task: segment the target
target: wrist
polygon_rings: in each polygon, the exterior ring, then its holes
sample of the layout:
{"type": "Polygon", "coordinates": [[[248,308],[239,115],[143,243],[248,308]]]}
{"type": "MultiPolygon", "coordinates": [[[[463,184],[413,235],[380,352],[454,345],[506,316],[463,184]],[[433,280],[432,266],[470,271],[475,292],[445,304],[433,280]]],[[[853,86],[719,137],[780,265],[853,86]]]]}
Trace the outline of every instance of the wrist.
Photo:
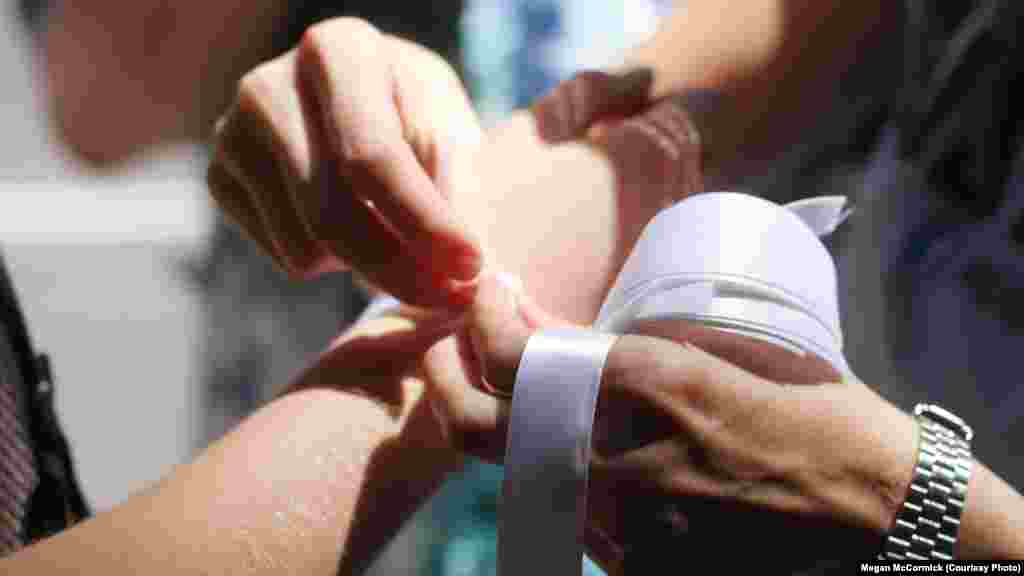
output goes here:
{"type": "Polygon", "coordinates": [[[879,425],[878,431],[886,430],[884,440],[878,443],[875,455],[874,477],[878,479],[875,488],[878,499],[878,514],[873,530],[882,537],[891,530],[897,515],[908,493],[917,461],[920,441],[920,428],[913,416],[883,401],[886,409],[880,420],[887,422],[883,427],[879,425]]]}
{"type": "Polygon", "coordinates": [[[897,513],[905,500],[910,485],[917,456],[917,425],[913,417],[885,400],[868,387],[858,382],[844,382],[848,393],[845,402],[847,409],[846,427],[852,436],[846,444],[850,449],[844,450],[840,473],[848,482],[830,484],[827,489],[834,490],[829,498],[841,513],[841,518],[878,536],[879,541],[890,531],[897,513]]]}

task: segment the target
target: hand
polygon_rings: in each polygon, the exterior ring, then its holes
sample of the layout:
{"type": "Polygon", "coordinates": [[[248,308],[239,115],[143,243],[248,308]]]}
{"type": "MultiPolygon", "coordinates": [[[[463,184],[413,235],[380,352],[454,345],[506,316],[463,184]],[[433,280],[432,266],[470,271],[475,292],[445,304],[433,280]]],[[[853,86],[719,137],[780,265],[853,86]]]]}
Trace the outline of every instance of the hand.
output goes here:
{"type": "Polygon", "coordinates": [[[298,278],[353,267],[370,283],[409,303],[424,306],[445,306],[465,302],[471,295],[465,284],[479,273],[480,249],[454,213],[444,195],[445,172],[461,147],[471,148],[482,137],[479,122],[454,71],[440,57],[413,43],[383,34],[364,21],[342,18],[323,22],[307,31],[299,47],[253,70],[241,80],[233,107],[219,123],[215,135],[216,155],[207,175],[214,199],[287,271],[298,278]]]}
{"type": "MultiPolygon", "coordinates": [[[[595,425],[590,487],[587,545],[594,558],[613,573],[700,558],[726,559],[731,567],[745,561],[756,562],[760,570],[784,571],[808,567],[821,560],[864,560],[876,553],[909,484],[914,455],[914,420],[856,380],[811,384],[789,384],[756,376],[719,356],[742,362],[743,347],[726,348],[713,332],[690,331],[687,343],[649,335],[620,336],[607,359],[595,425]]],[[[469,336],[482,363],[480,380],[450,384],[451,372],[440,372],[442,397],[467,449],[483,456],[501,457],[508,404],[519,359],[534,325],[521,311],[531,308],[496,285],[481,284],[477,304],[471,310],[469,336]],[[502,397],[487,403],[482,392],[492,388],[502,397]]]]}
{"type": "Polygon", "coordinates": [[[688,111],[689,97],[682,95],[652,101],[650,97],[654,82],[652,70],[644,68],[633,68],[616,72],[584,71],[559,85],[532,105],[531,110],[541,139],[552,144],[586,138],[610,160],[621,180],[619,186],[630,200],[620,207],[620,219],[625,222],[636,220],[646,225],[645,218],[691,194],[703,191],[703,149],[695,120],[688,111]]]}

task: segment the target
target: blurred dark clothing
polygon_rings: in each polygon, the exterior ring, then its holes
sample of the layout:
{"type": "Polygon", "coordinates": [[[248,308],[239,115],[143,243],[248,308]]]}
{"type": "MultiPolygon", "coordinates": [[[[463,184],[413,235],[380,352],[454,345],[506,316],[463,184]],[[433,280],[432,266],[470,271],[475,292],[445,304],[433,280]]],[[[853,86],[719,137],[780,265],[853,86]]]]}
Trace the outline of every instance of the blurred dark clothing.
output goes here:
{"type": "MultiPolygon", "coordinates": [[[[753,192],[781,202],[822,194],[843,194],[852,201],[854,213],[829,244],[836,259],[845,354],[857,376],[907,411],[920,402],[937,402],[962,416],[975,430],[974,455],[1020,491],[1024,489],[1024,383],[1018,374],[1017,356],[1024,347],[1024,166],[1021,161],[1022,113],[1013,107],[1024,100],[1021,90],[1023,59],[1016,39],[1023,22],[1024,4],[1010,0],[978,0],[971,2],[906,0],[902,34],[889,36],[851,68],[838,87],[835,105],[770,172],[743,184],[753,192]]],[[[847,573],[842,566],[825,563],[800,574],[847,573]]]]}
{"type": "Polygon", "coordinates": [[[68,444],[64,436],[54,408],[54,383],[48,357],[34,350],[16,294],[0,254],[0,557],[15,552],[23,546],[57,533],[74,523],[89,516],[90,511],[79,488],[68,444]]]}
{"type": "Polygon", "coordinates": [[[915,402],[929,400],[944,404],[960,414],[976,429],[975,455],[1019,490],[1024,490],[1024,461],[1018,457],[1024,442],[1024,384],[1017,374],[1016,357],[1024,346],[1024,165],[1021,161],[1022,114],[1014,108],[1024,101],[1024,63],[1016,39],[1024,18],[1024,4],[1008,0],[994,0],[970,3],[927,3],[917,0],[909,2],[906,98],[894,107],[894,122],[870,174],[865,192],[895,225],[879,229],[882,282],[887,295],[886,328],[893,365],[915,402]]]}
{"type": "Polygon", "coordinates": [[[1016,38],[1024,17],[1024,4],[1010,0],[988,0],[965,3],[907,0],[903,36],[888,39],[879,52],[867,58],[842,92],[843,103],[858,112],[824,120],[823,134],[809,145],[800,158],[761,185],[798,195],[838,193],[850,196],[856,210],[838,239],[836,249],[847,356],[856,374],[905,409],[923,401],[938,402],[964,417],[976,430],[975,455],[1019,490],[1024,490],[1024,461],[1018,457],[1024,437],[1024,385],[1017,375],[1016,354],[1024,348],[1024,172],[1021,160],[1021,115],[1014,107],[1022,99],[1022,60],[1016,38]],[[890,55],[904,53],[903,63],[890,55]]]}

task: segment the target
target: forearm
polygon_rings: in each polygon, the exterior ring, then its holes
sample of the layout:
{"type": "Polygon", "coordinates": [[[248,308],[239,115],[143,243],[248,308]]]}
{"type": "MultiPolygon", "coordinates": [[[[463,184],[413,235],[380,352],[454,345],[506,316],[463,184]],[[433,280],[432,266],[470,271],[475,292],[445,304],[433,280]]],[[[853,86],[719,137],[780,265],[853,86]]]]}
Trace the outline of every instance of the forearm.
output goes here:
{"type": "Polygon", "coordinates": [[[975,463],[968,489],[965,508],[962,518],[958,542],[958,557],[966,559],[1024,559],[1024,497],[981,463],[975,463]]]}
{"type": "MultiPolygon", "coordinates": [[[[448,447],[422,395],[420,380],[405,378],[397,394],[374,399],[360,393],[322,388],[300,389],[268,404],[193,462],[179,467],[160,484],[115,508],[10,558],[0,571],[9,574],[243,574],[250,576],[286,573],[321,575],[358,573],[455,466],[458,459],[448,447]]],[[[388,390],[387,382],[368,389],[388,390]]]]}
{"type": "MultiPolygon", "coordinates": [[[[847,519],[859,525],[869,525],[880,537],[890,530],[894,519],[908,492],[916,459],[915,427],[912,416],[883,400],[877,393],[864,385],[849,389],[853,395],[845,398],[843,412],[851,416],[849,429],[857,435],[848,444],[858,448],[849,451],[848,470],[872,470],[868,475],[856,475],[865,482],[849,482],[847,486],[859,485],[860,489],[838,491],[843,484],[835,481],[829,488],[830,496],[825,498],[852,512],[847,519]],[[873,424],[854,427],[856,422],[873,424]]],[[[1024,497],[998,477],[982,463],[975,461],[969,482],[958,537],[957,557],[967,559],[1024,559],[1024,497]]]]}
{"type": "Polygon", "coordinates": [[[716,181],[729,182],[756,171],[791,144],[797,143],[803,128],[819,120],[837,94],[838,83],[851,65],[877,46],[882,35],[894,32],[902,3],[877,0],[729,0],[717,2],[678,2],[672,13],[665,18],[652,38],[626,55],[625,67],[653,70],[652,101],[673,93],[707,90],[720,93],[721,98],[697,117],[705,147],[705,172],[716,181]]]}
{"type": "Polygon", "coordinates": [[[522,277],[527,292],[545,309],[571,321],[587,323],[593,320],[606,292],[643,227],[664,205],[664,198],[625,186],[632,176],[644,175],[650,165],[642,161],[626,165],[613,160],[605,148],[585,140],[552,146],[540,140],[533,117],[527,112],[517,112],[489,131],[482,145],[456,164],[456,180],[451,200],[468,227],[481,239],[486,264],[522,277]]]}

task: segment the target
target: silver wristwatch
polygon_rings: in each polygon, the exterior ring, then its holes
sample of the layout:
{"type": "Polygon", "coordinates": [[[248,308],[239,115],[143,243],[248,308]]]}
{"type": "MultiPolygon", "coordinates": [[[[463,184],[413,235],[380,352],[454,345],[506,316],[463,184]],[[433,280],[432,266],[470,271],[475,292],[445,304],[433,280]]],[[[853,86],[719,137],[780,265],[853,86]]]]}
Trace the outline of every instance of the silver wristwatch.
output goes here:
{"type": "Polygon", "coordinates": [[[913,411],[919,425],[919,443],[917,460],[906,498],[886,538],[879,560],[953,560],[960,520],[965,503],[967,487],[973,462],[970,447],[973,431],[961,418],[938,406],[927,404],[918,404],[913,411]]]}

